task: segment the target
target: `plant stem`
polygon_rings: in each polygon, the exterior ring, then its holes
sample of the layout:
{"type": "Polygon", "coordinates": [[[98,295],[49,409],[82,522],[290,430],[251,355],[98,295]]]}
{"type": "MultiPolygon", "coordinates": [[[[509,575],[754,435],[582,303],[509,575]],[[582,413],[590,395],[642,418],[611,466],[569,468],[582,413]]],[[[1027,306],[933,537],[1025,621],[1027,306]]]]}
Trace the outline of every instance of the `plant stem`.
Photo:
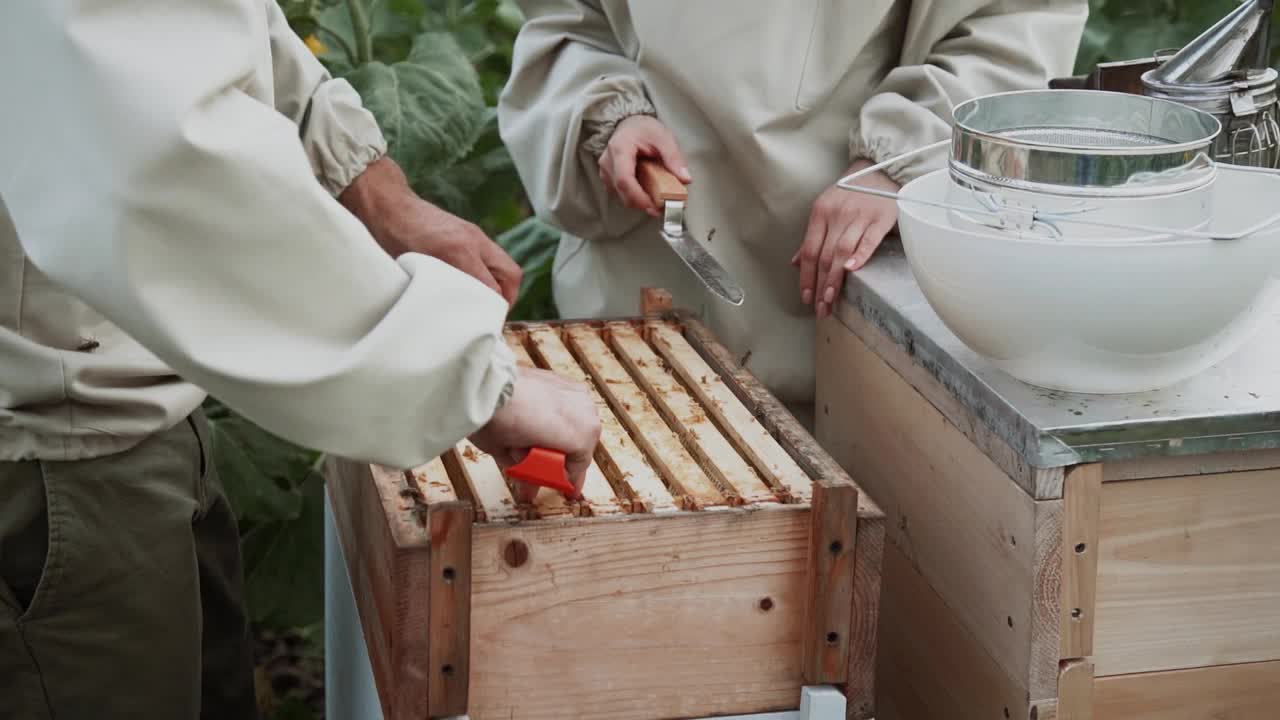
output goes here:
{"type": "Polygon", "coordinates": [[[347,0],[348,9],[350,14],[356,45],[358,63],[364,64],[372,61],[372,46],[370,24],[368,16],[362,0],[347,0]]]}
{"type": "Polygon", "coordinates": [[[317,22],[316,26],[318,34],[326,36],[335,45],[342,51],[347,60],[348,64],[354,68],[359,64],[355,53],[348,43],[336,32],[317,22]]]}

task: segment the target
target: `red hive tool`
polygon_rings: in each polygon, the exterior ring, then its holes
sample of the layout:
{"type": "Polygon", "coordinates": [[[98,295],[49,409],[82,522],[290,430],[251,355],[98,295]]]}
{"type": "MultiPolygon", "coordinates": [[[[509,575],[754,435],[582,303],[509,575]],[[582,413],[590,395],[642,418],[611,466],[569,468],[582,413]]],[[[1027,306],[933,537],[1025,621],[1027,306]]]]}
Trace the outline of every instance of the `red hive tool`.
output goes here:
{"type": "Polygon", "coordinates": [[[560,492],[569,498],[576,498],[577,492],[567,477],[565,453],[541,448],[533,448],[523,461],[507,469],[508,477],[516,481],[549,488],[560,492]]]}

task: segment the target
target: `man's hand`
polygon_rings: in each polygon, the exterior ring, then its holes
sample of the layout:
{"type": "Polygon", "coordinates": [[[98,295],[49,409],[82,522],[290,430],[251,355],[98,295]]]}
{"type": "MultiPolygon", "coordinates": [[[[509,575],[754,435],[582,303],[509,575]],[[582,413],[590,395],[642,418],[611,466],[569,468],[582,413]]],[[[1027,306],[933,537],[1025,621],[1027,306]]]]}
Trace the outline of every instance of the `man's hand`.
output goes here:
{"type": "MultiPolygon", "coordinates": [[[[849,191],[833,186],[822,193],[814,204],[803,244],[791,262],[800,268],[801,299],[806,304],[814,304],[817,317],[822,318],[829,315],[842,289],[846,272],[862,268],[897,221],[897,206],[894,200],[849,191]]],[[[859,181],[862,186],[895,192],[901,187],[882,172],[877,172],[859,181]]],[[[869,160],[857,160],[848,171],[852,173],[873,165],[869,160]]]]}
{"type": "Polygon", "coordinates": [[[393,258],[411,251],[434,257],[477,279],[501,295],[512,305],[516,301],[522,278],[522,270],[501,247],[475,225],[444,211],[419,197],[410,188],[403,172],[388,156],[373,163],[339,195],[339,200],[367,226],[375,239],[393,258]]]}
{"type": "MultiPolygon", "coordinates": [[[[475,445],[492,456],[503,469],[521,462],[532,447],[540,447],[565,453],[569,480],[580,494],[600,435],[601,425],[593,399],[585,385],[567,380],[547,371],[520,367],[511,397],[489,423],[470,437],[475,445]]],[[[520,483],[518,501],[525,503],[533,501],[538,487],[520,483]]]]}
{"type": "Polygon", "coordinates": [[[645,115],[636,115],[625,119],[617,125],[605,151],[599,159],[599,173],[602,183],[619,197],[626,207],[644,210],[655,217],[660,216],[660,210],[641,186],[637,177],[637,162],[639,158],[652,157],[661,159],[666,168],[686,185],[693,183],[684,157],[672,133],[658,119],[645,115]]]}

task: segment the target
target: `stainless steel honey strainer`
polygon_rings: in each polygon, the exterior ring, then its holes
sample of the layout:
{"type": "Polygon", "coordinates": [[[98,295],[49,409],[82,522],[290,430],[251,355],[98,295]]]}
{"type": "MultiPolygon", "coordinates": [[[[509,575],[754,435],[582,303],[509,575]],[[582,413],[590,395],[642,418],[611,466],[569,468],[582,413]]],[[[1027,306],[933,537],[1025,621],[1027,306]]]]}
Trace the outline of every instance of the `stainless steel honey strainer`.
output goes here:
{"type": "MultiPolygon", "coordinates": [[[[940,197],[936,202],[915,198],[904,200],[942,207],[988,227],[1061,234],[1060,224],[1067,223],[1153,235],[1236,240],[1279,222],[1280,212],[1227,237],[1188,227],[1160,227],[1151,224],[1115,221],[1117,207],[1123,208],[1126,200],[1160,198],[1208,188],[1220,170],[1211,153],[1222,126],[1212,114],[1178,103],[1139,95],[1087,90],[1036,90],[982,96],[955,107],[952,138],[896,156],[839,180],[839,188],[899,200],[898,194],[858,186],[856,180],[906,159],[951,145],[948,165],[952,182],[975,194],[976,202],[964,206],[940,197]],[[1090,211],[1107,204],[1110,220],[1090,219],[1090,211]],[[1063,198],[1075,199],[1067,210],[1063,198]]],[[[1232,171],[1255,172],[1280,180],[1280,174],[1266,169],[1233,167],[1232,171]]]]}

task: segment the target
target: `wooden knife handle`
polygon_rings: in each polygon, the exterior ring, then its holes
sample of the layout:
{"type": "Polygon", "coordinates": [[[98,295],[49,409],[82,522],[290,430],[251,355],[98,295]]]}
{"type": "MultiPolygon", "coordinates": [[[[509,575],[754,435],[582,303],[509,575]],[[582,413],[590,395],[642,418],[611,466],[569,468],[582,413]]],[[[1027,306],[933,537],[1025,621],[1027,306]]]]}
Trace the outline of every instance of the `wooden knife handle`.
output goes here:
{"type": "Polygon", "coordinates": [[[657,159],[643,158],[638,160],[637,169],[637,177],[642,187],[660,209],[668,201],[687,201],[688,193],[686,186],[657,159]]]}

